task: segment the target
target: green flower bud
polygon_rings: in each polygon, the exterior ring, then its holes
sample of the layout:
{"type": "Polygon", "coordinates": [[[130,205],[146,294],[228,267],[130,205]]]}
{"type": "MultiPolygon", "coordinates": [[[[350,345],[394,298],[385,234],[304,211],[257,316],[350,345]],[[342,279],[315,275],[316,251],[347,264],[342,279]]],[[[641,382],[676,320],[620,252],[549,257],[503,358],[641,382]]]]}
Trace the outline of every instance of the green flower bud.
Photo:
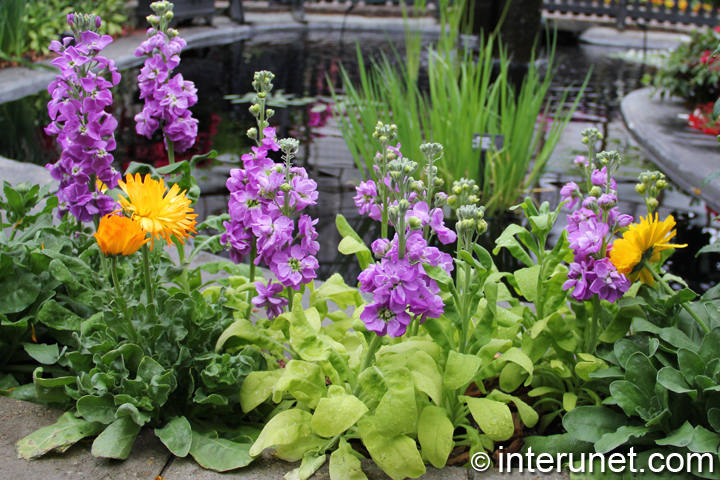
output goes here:
{"type": "Polygon", "coordinates": [[[447,204],[454,207],[457,201],[457,197],[454,195],[452,195],[447,198],[447,204]]]}
{"type": "Polygon", "coordinates": [[[583,137],[582,139],[582,143],[586,145],[589,143],[589,138],[587,137],[583,137]]]}
{"type": "Polygon", "coordinates": [[[650,198],[647,202],[647,205],[650,211],[654,211],[658,206],[659,204],[658,200],[654,198],[650,198]]]}
{"type": "Polygon", "coordinates": [[[287,183],[284,183],[280,185],[280,190],[286,193],[290,191],[292,188],[292,186],[291,185],[287,183]]]}
{"type": "Polygon", "coordinates": [[[640,183],[635,186],[635,187],[636,192],[643,196],[646,192],[647,188],[645,184],[644,183],[640,183]]]}
{"type": "Polygon", "coordinates": [[[384,144],[385,144],[389,141],[388,140],[387,136],[383,135],[382,134],[379,138],[379,141],[384,144]]]}
{"type": "Polygon", "coordinates": [[[453,185],[452,191],[454,195],[459,195],[461,194],[463,190],[461,186],[459,185],[455,185],[454,187],[453,185]]]}
{"type": "Polygon", "coordinates": [[[260,114],[261,108],[262,107],[258,104],[254,104],[249,107],[249,109],[250,113],[254,116],[256,117],[260,114]]]}
{"type": "Polygon", "coordinates": [[[602,189],[598,186],[593,186],[590,190],[589,194],[590,196],[598,198],[599,197],[602,195],[602,189]]]}
{"type": "Polygon", "coordinates": [[[408,220],[408,226],[409,226],[411,230],[418,230],[422,229],[422,223],[420,219],[416,217],[410,217],[408,220]]]}
{"type": "Polygon", "coordinates": [[[248,137],[253,139],[257,138],[258,130],[254,127],[251,128],[247,130],[247,135],[248,137]]]}
{"type": "Polygon", "coordinates": [[[666,181],[661,179],[657,181],[656,186],[659,190],[661,190],[667,187],[668,185],[666,181]]]}
{"type": "Polygon", "coordinates": [[[438,188],[442,187],[445,183],[443,179],[436,177],[434,180],[433,185],[434,183],[434,187],[438,188]]]}
{"type": "Polygon", "coordinates": [[[479,220],[477,223],[477,231],[479,235],[482,235],[487,232],[488,226],[486,221],[484,220],[479,220]]]}
{"type": "Polygon", "coordinates": [[[266,118],[270,119],[273,115],[274,117],[275,111],[273,109],[266,109],[266,118]]]}

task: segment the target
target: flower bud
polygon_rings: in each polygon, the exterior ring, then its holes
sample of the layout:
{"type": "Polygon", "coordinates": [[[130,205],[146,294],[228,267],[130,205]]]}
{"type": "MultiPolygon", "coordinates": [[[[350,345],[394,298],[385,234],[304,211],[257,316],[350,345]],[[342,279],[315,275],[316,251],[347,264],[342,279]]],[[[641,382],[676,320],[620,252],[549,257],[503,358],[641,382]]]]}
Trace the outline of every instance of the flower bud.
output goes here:
{"type": "Polygon", "coordinates": [[[385,256],[392,246],[392,242],[387,239],[378,239],[371,243],[371,249],[374,254],[377,258],[381,258],[385,256]]]}
{"type": "Polygon", "coordinates": [[[74,26],[75,15],[73,13],[69,13],[66,18],[67,20],[68,25],[72,27],[73,26],[74,26]]]}
{"type": "Polygon", "coordinates": [[[408,211],[410,207],[410,203],[405,199],[401,199],[398,203],[399,212],[404,215],[408,211]]]}
{"type": "Polygon", "coordinates": [[[280,189],[281,191],[286,193],[290,191],[292,189],[291,185],[287,183],[284,183],[280,185],[280,189]]]}
{"type": "Polygon", "coordinates": [[[589,138],[587,137],[583,137],[582,139],[582,143],[586,145],[589,143],[589,138]]]}
{"type": "Polygon", "coordinates": [[[261,108],[262,107],[258,104],[254,104],[249,107],[249,110],[252,115],[256,117],[260,114],[261,108]]]}
{"type": "Polygon", "coordinates": [[[657,189],[661,190],[667,187],[668,185],[666,181],[661,179],[656,182],[656,185],[657,189]]]}
{"type": "Polygon", "coordinates": [[[248,137],[253,139],[257,138],[258,130],[254,127],[251,128],[247,130],[247,135],[248,137]]]}
{"type": "Polygon", "coordinates": [[[387,156],[388,161],[392,161],[397,159],[397,155],[392,151],[388,151],[387,156]]]}
{"type": "Polygon", "coordinates": [[[166,21],[170,21],[173,19],[174,15],[172,11],[167,11],[164,16],[166,21]]]}
{"type": "Polygon", "coordinates": [[[447,204],[451,206],[451,207],[456,205],[457,201],[457,197],[454,195],[450,195],[452,196],[447,197],[447,204]]]}
{"type": "Polygon", "coordinates": [[[96,16],[95,19],[95,25],[98,30],[101,26],[101,18],[98,16],[96,16]]]}
{"type": "Polygon", "coordinates": [[[484,220],[479,220],[477,223],[477,231],[479,235],[485,234],[488,228],[487,222],[484,220]]]}
{"type": "Polygon", "coordinates": [[[388,137],[384,135],[382,135],[379,137],[379,141],[383,144],[386,144],[388,141],[388,137]]]}
{"type": "Polygon", "coordinates": [[[438,188],[442,187],[445,183],[444,180],[438,177],[436,177],[433,183],[434,187],[438,188]]]}
{"type": "Polygon", "coordinates": [[[257,96],[261,99],[265,99],[267,97],[267,93],[263,91],[259,92],[258,92],[257,96]]]}
{"type": "Polygon", "coordinates": [[[273,115],[274,117],[275,111],[273,109],[266,109],[266,118],[270,119],[273,115]]]}
{"type": "Polygon", "coordinates": [[[657,199],[655,198],[651,198],[647,200],[647,205],[650,210],[653,211],[658,207],[659,203],[657,199]]]}
{"type": "Polygon", "coordinates": [[[479,202],[479,198],[475,195],[471,195],[468,197],[468,201],[470,204],[474,204],[478,202],[479,202]]]}
{"type": "Polygon", "coordinates": [[[282,173],[284,170],[284,165],[282,164],[276,164],[273,168],[274,171],[278,173],[282,173]]]}
{"type": "Polygon", "coordinates": [[[638,183],[635,187],[636,192],[640,194],[640,195],[644,195],[645,194],[647,189],[645,184],[641,183],[639,185],[638,183]]]}
{"type": "Polygon", "coordinates": [[[418,230],[422,229],[423,226],[421,220],[418,218],[413,216],[408,218],[408,226],[409,226],[411,230],[418,230]]]}
{"type": "Polygon", "coordinates": [[[438,192],[435,196],[435,206],[439,208],[444,206],[448,204],[449,196],[443,192],[438,192]]]}
{"type": "Polygon", "coordinates": [[[590,191],[589,194],[591,196],[596,198],[601,196],[602,194],[602,189],[598,186],[593,186],[590,191]]]}
{"type": "Polygon", "coordinates": [[[459,185],[454,185],[452,189],[453,194],[458,195],[460,195],[462,192],[462,187],[459,185]]]}
{"type": "Polygon", "coordinates": [[[617,217],[616,222],[616,223],[619,228],[625,228],[631,224],[634,220],[632,216],[626,214],[622,214],[617,217]]]}

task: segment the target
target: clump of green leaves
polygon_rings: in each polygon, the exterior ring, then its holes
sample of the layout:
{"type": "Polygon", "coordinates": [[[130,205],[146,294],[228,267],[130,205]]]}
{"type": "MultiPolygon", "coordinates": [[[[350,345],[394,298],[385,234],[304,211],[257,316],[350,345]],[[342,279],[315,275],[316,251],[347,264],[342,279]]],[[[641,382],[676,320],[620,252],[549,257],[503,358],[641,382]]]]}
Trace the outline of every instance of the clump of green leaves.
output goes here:
{"type": "Polygon", "coordinates": [[[653,75],[647,74],[644,79],[646,83],[651,85],[664,96],[675,96],[683,98],[693,105],[702,103],[715,102],[720,94],[720,72],[714,64],[718,58],[712,56],[720,41],[720,34],[711,28],[707,28],[690,32],[690,42],[683,42],[665,58],[662,67],[653,75]]]}

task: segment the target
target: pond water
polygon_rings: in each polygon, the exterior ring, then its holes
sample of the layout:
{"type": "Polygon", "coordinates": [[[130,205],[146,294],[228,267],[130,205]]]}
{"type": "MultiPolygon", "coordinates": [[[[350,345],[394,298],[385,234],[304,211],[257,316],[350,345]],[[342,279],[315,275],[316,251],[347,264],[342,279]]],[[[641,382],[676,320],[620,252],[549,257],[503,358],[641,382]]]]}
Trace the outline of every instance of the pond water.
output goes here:
{"type": "MultiPolygon", "coordinates": [[[[226,211],[228,198],[224,183],[230,168],[252,144],[244,133],[255,121],[247,111],[248,104],[227,100],[228,95],[242,97],[250,91],[253,73],[258,70],[272,70],[275,74],[275,92],[283,92],[284,105],[273,106],[277,113],[272,121],[280,137],[295,136],[302,144],[298,162],[306,167],[319,186],[321,200],[310,213],[319,219],[321,279],[340,271],[350,283],[355,281],[360,269],[354,259],[338,255],[336,247],[340,239],[335,227],[335,216],[341,212],[364,237],[372,238],[375,224],[358,216],[353,201],[354,185],[361,177],[332,118],[327,80],[340,88],[340,64],[356,77],[358,63],[356,47],[359,43],[364,59],[378,58],[383,52],[394,59],[394,47],[402,54],[403,37],[399,35],[304,31],[258,36],[231,44],[184,51],[178,72],[198,85],[199,103],[191,110],[199,120],[200,133],[196,145],[184,158],[213,149],[219,152],[221,160],[209,165],[201,182],[203,193],[196,210],[201,218],[226,211]]],[[[552,94],[559,96],[564,88],[572,88],[574,94],[589,71],[592,77],[574,119],[563,136],[539,189],[533,195],[557,205],[559,187],[575,177],[569,163],[581,150],[579,131],[589,126],[597,126],[606,136],[604,148],[619,150],[627,162],[620,176],[621,198],[640,200],[633,192],[634,179],[641,170],[653,169],[630,139],[619,118],[619,104],[624,94],[642,86],[641,79],[646,70],[645,66],[615,58],[623,49],[583,45],[559,45],[556,54],[557,71],[552,94]]],[[[720,257],[707,255],[695,260],[695,252],[717,235],[710,227],[709,214],[682,192],[671,191],[662,200],[661,216],[673,212],[679,220],[679,241],[691,244],[689,248],[676,253],[670,266],[672,272],[689,279],[692,287],[702,292],[718,281],[717,266],[720,257]]],[[[41,130],[48,122],[45,106],[50,96],[43,93],[0,105],[0,155],[42,165],[55,160],[58,154],[55,143],[41,130]]],[[[138,68],[123,71],[123,79],[115,92],[116,103],[113,112],[119,120],[115,157],[122,168],[131,161],[142,161],[161,166],[167,162],[161,137],[157,135],[151,139],[135,135],[133,116],[143,108],[137,93],[136,79],[138,68]]],[[[512,217],[491,223],[492,231],[486,239],[495,238],[508,221],[517,221],[512,217]]],[[[642,214],[638,202],[628,201],[620,205],[626,213],[642,214]]],[[[513,269],[512,259],[501,257],[502,268],[513,269]]],[[[559,221],[557,235],[564,226],[559,221]]]]}

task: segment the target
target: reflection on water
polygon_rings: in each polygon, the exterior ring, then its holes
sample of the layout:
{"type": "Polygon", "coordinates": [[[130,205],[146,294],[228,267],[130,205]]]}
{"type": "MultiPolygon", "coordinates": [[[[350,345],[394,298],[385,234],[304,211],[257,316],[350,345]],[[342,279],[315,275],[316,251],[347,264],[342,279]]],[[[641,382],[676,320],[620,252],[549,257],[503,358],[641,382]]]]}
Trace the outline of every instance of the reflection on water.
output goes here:
{"type": "MultiPolygon", "coordinates": [[[[301,140],[302,146],[298,160],[318,183],[320,193],[319,202],[309,213],[318,218],[320,279],[339,271],[353,284],[360,269],[354,258],[336,253],[340,238],[335,227],[335,216],[342,213],[359,234],[369,241],[376,237],[378,225],[357,215],[352,187],[361,177],[331,116],[328,81],[339,88],[341,63],[355,79],[358,75],[356,45],[360,45],[364,58],[378,58],[383,52],[394,59],[393,47],[402,51],[403,37],[360,32],[304,32],[261,35],[231,44],[200,48],[184,52],[178,72],[198,86],[199,103],[191,110],[199,122],[199,136],[194,149],[180,159],[215,148],[223,162],[216,161],[201,173],[203,194],[196,207],[199,219],[226,212],[228,198],[224,183],[232,163],[253,144],[243,133],[255,123],[247,110],[249,103],[234,103],[226,99],[228,95],[242,96],[250,92],[253,73],[258,70],[272,70],[275,74],[275,91],[281,91],[287,99],[312,99],[284,108],[274,107],[276,114],[270,122],[278,129],[279,137],[293,136],[301,140]]],[[[571,124],[558,149],[581,147],[574,131],[593,125],[605,133],[607,149],[617,149],[623,134],[617,127],[619,102],[625,94],[639,87],[645,67],[610,57],[622,49],[583,45],[558,46],[554,94],[559,96],[564,88],[578,88],[592,67],[590,83],[574,119],[577,123],[571,124]]],[[[57,146],[42,130],[49,121],[45,109],[49,96],[46,92],[0,106],[0,155],[42,165],[57,160],[57,146]]],[[[160,134],[148,139],[135,134],[133,117],[143,108],[138,96],[136,68],[123,71],[123,80],[114,92],[116,102],[112,111],[119,121],[115,157],[121,168],[131,161],[141,161],[160,166],[168,162],[160,134]]],[[[672,272],[689,279],[693,288],[702,291],[719,280],[716,266],[720,257],[705,255],[696,260],[694,253],[706,243],[708,235],[702,232],[707,215],[687,208],[687,197],[677,193],[661,213],[679,212],[679,241],[691,244],[689,248],[676,254],[671,265],[672,272]]],[[[536,194],[538,201],[547,200],[556,205],[558,200],[557,188],[572,178],[568,168],[569,160],[558,154],[541,184],[549,191],[536,194]]],[[[630,178],[642,169],[650,168],[638,152],[620,152],[634,158],[627,174],[625,198],[635,198],[630,178]]],[[[496,238],[508,223],[519,220],[510,214],[502,219],[489,219],[491,231],[484,237],[485,247],[492,251],[491,239],[496,238]]],[[[503,249],[496,260],[500,269],[512,271],[519,266],[503,249]]],[[[622,208],[636,209],[637,205],[628,204],[622,208]]],[[[556,234],[563,228],[561,217],[556,234]]]]}

